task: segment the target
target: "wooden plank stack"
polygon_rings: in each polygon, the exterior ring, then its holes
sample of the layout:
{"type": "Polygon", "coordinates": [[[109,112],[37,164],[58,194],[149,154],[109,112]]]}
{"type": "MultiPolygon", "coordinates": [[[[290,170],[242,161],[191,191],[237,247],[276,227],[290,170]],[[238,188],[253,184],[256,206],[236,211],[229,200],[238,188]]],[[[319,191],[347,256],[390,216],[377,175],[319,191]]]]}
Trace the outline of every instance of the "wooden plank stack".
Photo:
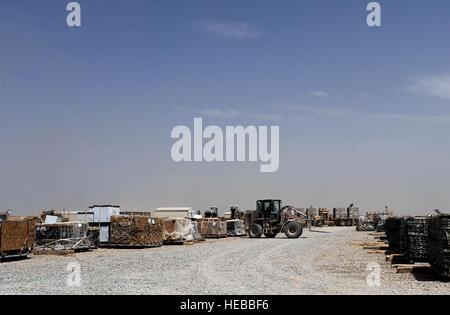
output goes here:
{"type": "Polygon", "coordinates": [[[450,277],[450,214],[441,214],[429,218],[428,223],[429,247],[428,253],[430,262],[433,268],[440,274],[445,277],[450,277]]]}
{"type": "Polygon", "coordinates": [[[145,247],[157,247],[162,246],[164,238],[163,233],[163,224],[162,219],[145,216],[122,215],[120,216],[111,216],[110,234],[109,245],[114,246],[145,247]]]}

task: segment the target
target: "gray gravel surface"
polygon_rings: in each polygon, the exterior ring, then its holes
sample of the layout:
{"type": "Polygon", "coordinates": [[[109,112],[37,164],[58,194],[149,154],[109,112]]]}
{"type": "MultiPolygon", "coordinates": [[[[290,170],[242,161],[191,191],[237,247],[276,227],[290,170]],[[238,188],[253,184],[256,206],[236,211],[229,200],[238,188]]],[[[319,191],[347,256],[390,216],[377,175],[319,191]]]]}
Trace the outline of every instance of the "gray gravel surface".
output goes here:
{"type": "Polygon", "coordinates": [[[140,249],[99,249],[94,251],[66,256],[31,256],[26,260],[0,263],[0,294],[450,294],[450,283],[441,281],[428,271],[418,275],[396,273],[385,260],[383,254],[369,254],[362,247],[348,245],[353,241],[374,241],[368,232],[357,232],[352,228],[326,228],[310,231],[306,230],[300,239],[292,240],[286,239],[281,233],[276,239],[265,239],[231,238],[207,241],[191,246],[164,246],[160,248],[140,249]],[[67,286],[68,275],[67,265],[72,262],[77,262],[81,267],[81,287],[67,286]],[[380,286],[369,286],[366,280],[369,273],[366,269],[370,262],[378,263],[381,268],[381,277],[380,286]]]}

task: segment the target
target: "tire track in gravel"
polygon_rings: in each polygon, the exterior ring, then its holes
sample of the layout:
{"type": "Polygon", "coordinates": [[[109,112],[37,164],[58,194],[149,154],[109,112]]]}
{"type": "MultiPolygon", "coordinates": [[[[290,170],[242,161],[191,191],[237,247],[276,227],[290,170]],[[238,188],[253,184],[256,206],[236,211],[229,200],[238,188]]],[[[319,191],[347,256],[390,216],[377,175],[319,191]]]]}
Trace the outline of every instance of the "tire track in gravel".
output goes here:
{"type": "Polygon", "coordinates": [[[245,246],[240,242],[243,240],[239,240],[239,244],[233,242],[226,245],[234,247],[225,249],[222,246],[214,250],[221,250],[219,255],[210,254],[208,258],[200,263],[197,268],[197,274],[200,279],[207,282],[212,285],[219,288],[224,289],[223,294],[249,294],[248,288],[242,285],[242,281],[245,281],[252,268],[255,268],[255,264],[250,262],[255,257],[253,253],[263,253],[267,247],[267,244],[261,242],[263,240],[253,240],[245,239],[245,246]],[[235,260],[228,264],[226,260],[235,260]],[[229,272],[223,272],[227,267],[229,272]],[[260,243],[255,243],[259,241],[260,243]],[[233,278],[238,278],[234,280],[233,278]]]}
{"type": "MultiPolygon", "coordinates": [[[[305,281],[305,279],[295,272],[284,271],[282,266],[273,267],[274,263],[274,256],[282,257],[283,265],[293,263],[289,258],[289,253],[284,251],[287,248],[299,249],[298,243],[305,239],[288,240],[288,239],[277,238],[273,239],[246,240],[245,247],[241,243],[239,248],[232,248],[224,250],[223,247],[219,248],[221,251],[219,255],[210,254],[208,258],[198,265],[197,272],[199,278],[207,281],[210,286],[225,288],[225,293],[240,294],[258,293],[262,294],[275,293],[272,289],[276,289],[281,293],[291,293],[286,291],[285,283],[289,283],[289,288],[294,294],[298,291],[307,289],[315,292],[322,288],[309,281],[305,281]],[[231,270],[229,269],[235,262],[236,268],[231,270]],[[228,260],[238,259],[231,263],[228,260]]],[[[304,266],[306,272],[312,272],[312,258],[310,263],[304,266]]]]}
{"type": "Polygon", "coordinates": [[[311,278],[317,271],[314,267],[318,254],[326,251],[328,247],[320,247],[320,253],[311,254],[326,237],[318,237],[308,232],[308,237],[292,240],[281,238],[252,240],[246,239],[245,247],[242,243],[238,245],[231,243],[226,246],[239,246],[239,248],[227,248],[219,247],[214,249],[220,251],[219,256],[211,252],[208,258],[198,265],[197,273],[200,278],[207,281],[210,286],[224,288],[224,293],[241,294],[262,294],[275,293],[292,294],[305,293],[316,294],[327,290],[326,284],[318,282],[316,278],[311,278]],[[233,263],[239,263],[238,268],[230,270],[233,263]],[[299,254],[304,250],[309,252],[304,255],[299,254]]]}

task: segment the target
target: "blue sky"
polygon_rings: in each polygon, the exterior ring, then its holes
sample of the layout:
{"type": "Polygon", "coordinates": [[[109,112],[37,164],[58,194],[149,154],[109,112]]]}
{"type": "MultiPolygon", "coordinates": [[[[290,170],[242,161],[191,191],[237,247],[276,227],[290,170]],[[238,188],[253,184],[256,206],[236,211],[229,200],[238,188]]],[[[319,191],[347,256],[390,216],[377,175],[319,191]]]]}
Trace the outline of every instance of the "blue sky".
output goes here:
{"type": "Polygon", "coordinates": [[[158,206],[189,205],[202,209],[215,204],[225,211],[231,204],[240,204],[242,208],[252,208],[256,199],[273,197],[298,206],[344,206],[353,201],[366,211],[381,208],[386,204],[401,213],[424,213],[425,209],[448,209],[450,139],[450,44],[448,40],[450,3],[446,0],[424,1],[379,1],[382,8],[382,28],[369,28],[366,23],[366,1],[357,0],[339,1],[253,1],[145,1],[101,0],[79,1],[82,9],[82,28],[69,28],[66,24],[66,1],[3,1],[0,9],[0,209],[12,209],[17,213],[38,213],[43,209],[84,209],[92,203],[117,203],[129,209],[151,210],[158,206]],[[192,126],[194,117],[202,117],[207,125],[280,125],[280,170],[274,174],[259,174],[259,163],[224,163],[176,164],[170,160],[171,129],[180,124],[192,126]]]}

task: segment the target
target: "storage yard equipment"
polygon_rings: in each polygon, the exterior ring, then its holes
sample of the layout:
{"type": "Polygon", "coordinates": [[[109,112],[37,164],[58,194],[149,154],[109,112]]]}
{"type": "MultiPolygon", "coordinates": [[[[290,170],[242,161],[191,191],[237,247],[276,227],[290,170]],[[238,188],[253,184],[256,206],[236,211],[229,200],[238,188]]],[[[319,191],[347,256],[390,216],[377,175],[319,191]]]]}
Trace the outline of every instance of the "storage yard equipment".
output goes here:
{"type": "Polygon", "coordinates": [[[256,203],[256,210],[250,210],[245,213],[245,226],[248,233],[251,238],[260,238],[263,234],[268,238],[274,238],[279,233],[283,231],[288,238],[299,238],[302,234],[305,223],[306,214],[291,206],[282,207],[282,200],[268,199],[266,200],[258,200],[256,203]]]}
{"type": "Polygon", "coordinates": [[[445,277],[450,277],[450,214],[443,214],[439,215],[433,216],[428,221],[429,249],[429,261],[433,268],[440,274],[445,277]]]}
{"type": "Polygon", "coordinates": [[[89,234],[88,224],[80,222],[59,222],[61,223],[49,224],[37,224],[35,230],[35,251],[73,250],[84,250],[96,248],[96,240],[92,240],[92,234],[89,234]]]}
{"type": "Polygon", "coordinates": [[[224,213],[224,217],[228,220],[233,220],[238,219],[243,220],[245,212],[241,211],[238,206],[231,206],[230,209],[230,211],[224,213]]]}
{"type": "Polygon", "coordinates": [[[330,226],[335,226],[335,222],[332,220],[332,216],[330,214],[330,210],[327,208],[319,208],[318,215],[319,216],[314,217],[313,220],[315,226],[320,227],[325,226],[323,225],[330,226]]]}
{"type": "Polygon", "coordinates": [[[9,217],[5,220],[0,222],[0,258],[26,257],[31,252],[34,242],[34,237],[35,221],[33,217],[24,218],[14,217],[9,217]]]}
{"type": "Polygon", "coordinates": [[[227,237],[227,226],[226,222],[218,218],[206,218],[202,220],[201,224],[200,233],[203,237],[208,238],[222,238],[227,237]]]}
{"type": "Polygon", "coordinates": [[[164,238],[163,229],[163,224],[162,219],[145,216],[128,216],[122,215],[120,216],[112,216],[111,218],[109,246],[147,247],[157,247],[162,246],[164,238]]]}

